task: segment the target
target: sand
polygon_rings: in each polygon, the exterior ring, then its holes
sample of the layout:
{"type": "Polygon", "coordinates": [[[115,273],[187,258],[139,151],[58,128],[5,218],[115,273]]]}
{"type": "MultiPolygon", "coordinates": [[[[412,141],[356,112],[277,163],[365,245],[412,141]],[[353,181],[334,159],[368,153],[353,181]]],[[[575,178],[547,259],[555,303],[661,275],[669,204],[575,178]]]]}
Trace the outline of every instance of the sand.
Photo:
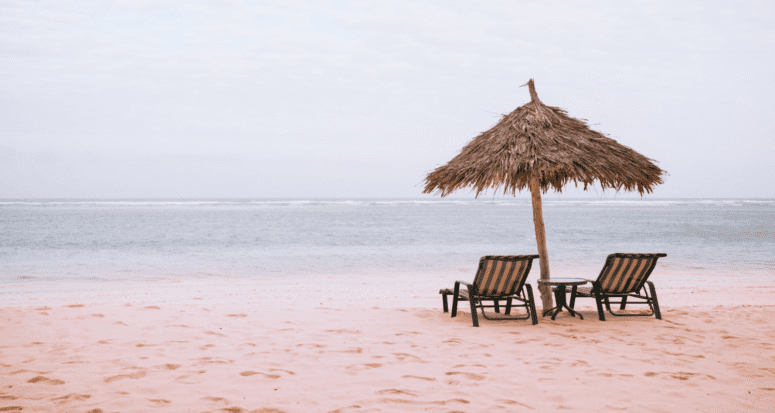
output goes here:
{"type": "Polygon", "coordinates": [[[592,300],[578,301],[584,321],[561,314],[555,322],[543,317],[535,327],[526,321],[496,322],[482,320],[480,328],[473,328],[467,308],[453,319],[441,311],[441,299],[432,291],[380,294],[381,287],[365,282],[346,291],[336,287],[342,278],[330,283],[302,282],[241,281],[223,289],[224,281],[197,284],[161,283],[114,292],[63,292],[39,295],[27,293],[26,301],[0,307],[0,411],[47,412],[390,412],[398,411],[465,412],[579,411],[698,412],[775,411],[775,288],[699,289],[658,289],[664,318],[609,318],[607,322],[598,321],[592,300]]]}

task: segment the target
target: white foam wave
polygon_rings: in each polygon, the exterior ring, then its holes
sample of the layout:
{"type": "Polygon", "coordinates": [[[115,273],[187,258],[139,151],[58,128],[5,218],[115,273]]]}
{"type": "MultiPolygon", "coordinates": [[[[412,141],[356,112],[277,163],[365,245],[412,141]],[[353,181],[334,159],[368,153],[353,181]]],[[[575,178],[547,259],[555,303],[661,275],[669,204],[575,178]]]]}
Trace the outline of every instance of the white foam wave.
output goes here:
{"type": "MultiPolygon", "coordinates": [[[[401,206],[481,206],[485,205],[500,206],[531,205],[530,199],[522,198],[505,198],[501,199],[172,199],[168,200],[148,199],[126,200],[97,199],[49,200],[22,199],[18,200],[0,200],[0,208],[7,207],[158,207],[320,207],[378,207],[401,206]]],[[[561,206],[620,206],[624,207],[635,206],[649,207],[670,206],[752,206],[775,207],[775,199],[641,199],[637,198],[617,199],[558,199],[544,198],[543,203],[546,207],[561,206]]]]}

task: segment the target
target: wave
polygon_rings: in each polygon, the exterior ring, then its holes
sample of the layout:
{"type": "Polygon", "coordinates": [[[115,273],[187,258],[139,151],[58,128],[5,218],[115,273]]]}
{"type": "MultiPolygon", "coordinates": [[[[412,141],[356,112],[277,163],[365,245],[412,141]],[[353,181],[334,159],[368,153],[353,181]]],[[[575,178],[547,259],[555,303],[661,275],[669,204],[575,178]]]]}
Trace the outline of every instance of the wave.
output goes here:
{"type": "MultiPolygon", "coordinates": [[[[10,199],[0,200],[0,208],[7,207],[134,207],[278,207],[369,207],[409,206],[498,206],[531,205],[530,198],[478,199],[405,199],[353,198],[351,199],[125,199],[10,199]]],[[[775,199],[642,199],[636,198],[614,199],[559,199],[543,198],[544,206],[635,206],[646,207],[697,206],[750,206],[775,207],[775,199]]]]}

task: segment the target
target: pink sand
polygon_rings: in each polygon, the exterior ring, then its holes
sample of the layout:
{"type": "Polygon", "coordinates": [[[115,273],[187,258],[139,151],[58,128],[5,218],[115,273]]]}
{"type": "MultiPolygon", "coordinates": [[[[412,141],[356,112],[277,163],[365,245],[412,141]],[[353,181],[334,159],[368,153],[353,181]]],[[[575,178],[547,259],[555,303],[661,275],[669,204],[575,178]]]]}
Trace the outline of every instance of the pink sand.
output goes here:
{"type": "Polygon", "coordinates": [[[326,283],[261,281],[236,282],[236,288],[217,289],[232,281],[222,280],[211,284],[159,283],[116,293],[60,293],[55,297],[30,295],[27,303],[0,307],[0,411],[47,412],[361,412],[430,411],[434,412],[611,411],[703,412],[775,411],[775,306],[775,287],[714,290],[658,289],[664,318],[613,318],[599,322],[591,300],[579,301],[584,321],[561,314],[555,322],[543,317],[535,327],[527,321],[498,322],[484,321],[474,329],[467,308],[454,320],[442,312],[437,291],[417,291],[413,294],[379,294],[381,288],[366,281],[344,293],[326,283]]]}

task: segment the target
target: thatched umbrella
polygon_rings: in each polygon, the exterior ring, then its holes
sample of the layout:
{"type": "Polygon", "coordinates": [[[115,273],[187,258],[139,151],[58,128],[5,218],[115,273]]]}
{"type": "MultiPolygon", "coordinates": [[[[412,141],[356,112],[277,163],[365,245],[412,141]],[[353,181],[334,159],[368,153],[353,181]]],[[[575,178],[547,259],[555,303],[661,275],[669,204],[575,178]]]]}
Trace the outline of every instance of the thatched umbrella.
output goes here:
{"type": "MultiPolygon", "coordinates": [[[[664,172],[648,158],[588,127],[585,121],[569,117],[563,109],[546,105],[538,99],[532,78],[527,84],[532,101],[506,115],[492,128],[476,137],[462,149],[461,153],[446,164],[437,168],[426,177],[424,193],[437,192],[443,197],[460,188],[469,187],[475,189],[477,197],[488,188],[503,188],[504,194],[513,194],[529,187],[532,197],[533,215],[542,281],[550,278],[541,200],[541,193],[553,188],[560,193],[566,183],[583,184],[584,190],[597,180],[603,189],[636,190],[641,194],[651,192],[654,186],[663,182],[661,177],[664,172]]],[[[551,293],[548,288],[540,288],[544,310],[552,307],[551,293]]]]}

